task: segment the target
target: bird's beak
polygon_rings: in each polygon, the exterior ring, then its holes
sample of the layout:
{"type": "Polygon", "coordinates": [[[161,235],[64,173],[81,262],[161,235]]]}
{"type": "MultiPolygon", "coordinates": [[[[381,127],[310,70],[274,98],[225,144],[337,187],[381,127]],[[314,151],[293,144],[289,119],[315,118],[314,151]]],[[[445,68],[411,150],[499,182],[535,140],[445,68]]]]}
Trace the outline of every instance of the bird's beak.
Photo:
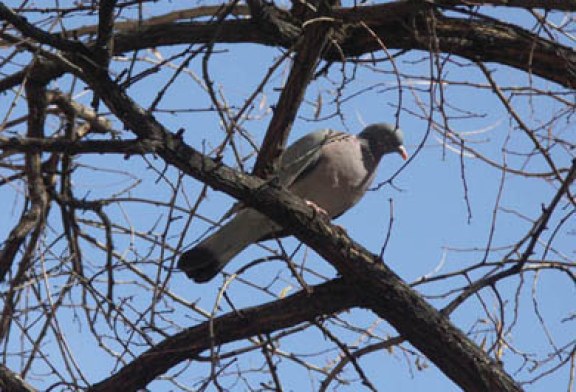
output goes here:
{"type": "Polygon", "coordinates": [[[404,146],[402,146],[402,145],[398,147],[398,152],[401,156],[404,159],[402,160],[407,160],[408,158],[408,154],[404,146]]]}

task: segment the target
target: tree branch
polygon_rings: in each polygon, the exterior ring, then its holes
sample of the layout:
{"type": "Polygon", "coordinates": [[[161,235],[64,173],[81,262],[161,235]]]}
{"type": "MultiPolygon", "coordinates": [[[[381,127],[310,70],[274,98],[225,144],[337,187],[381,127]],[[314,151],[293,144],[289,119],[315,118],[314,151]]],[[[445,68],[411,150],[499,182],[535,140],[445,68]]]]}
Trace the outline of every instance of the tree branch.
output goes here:
{"type": "MultiPolygon", "coordinates": [[[[423,13],[434,5],[426,2],[394,2],[377,5],[352,8],[338,8],[333,11],[333,17],[343,23],[336,36],[338,49],[333,45],[324,52],[323,58],[330,61],[341,62],[343,53],[346,59],[355,58],[364,54],[381,50],[380,43],[358,22],[363,21],[376,33],[389,49],[410,49],[429,50],[428,44],[432,38],[437,40],[439,49],[446,53],[457,55],[475,61],[494,62],[510,66],[531,73],[569,88],[576,85],[576,54],[573,49],[556,42],[545,39],[514,25],[496,21],[478,20],[471,18],[448,18],[436,13],[435,30],[430,32],[430,13],[423,13]]],[[[217,32],[217,43],[252,43],[289,48],[293,46],[301,26],[295,25],[287,11],[277,10],[275,19],[282,28],[265,28],[249,19],[237,20],[226,20],[219,23],[201,22],[153,24],[137,29],[121,31],[114,36],[114,54],[118,55],[130,51],[148,48],[175,45],[213,42],[217,32]]],[[[0,92],[23,82],[25,72],[19,72],[0,81],[0,92]]]]}
{"type": "Polygon", "coordinates": [[[101,0],[99,5],[98,32],[95,47],[96,56],[101,65],[108,68],[110,57],[113,52],[113,48],[114,14],[117,0],[101,0]]]}
{"type": "Polygon", "coordinates": [[[56,49],[81,53],[88,55],[90,54],[88,48],[78,41],[72,41],[61,38],[59,35],[48,33],[43,30],[36,27],[25,19],[17,14],[11,9],[1,2],[0,3],[0,19],[7,21],[11,24],[26,37],[31,38],[39,43],[45,44],[56,49]]]}
{"type": "Polygon", "coordinates": [[[282,299],[255,307],[244,309],[240,312],[232,312],[187,329],[162,341],[124,367],[111,377],[92,386],[88,391],[93,392],[117,391],[121,385],[123,390],[139,390],[174,366],[186,360],[193,359],[212,345],[219,345],[286,328],[326,315],[330,315],[358,305],[361,301],[343,279],[336,279],[313,287],[310,293],[304,290],[282,299]],[[214,342],[207,338],[213,329],[214,342]]]}
{"type": "MultiPolygon", "coordinates": [[[[303,99],[307,87],[313,75],[314,71],[328,41],[332,23],[320,21],[316,22],[311,20],[296,48],[297,52],[289,75],[279,99],[255,164],[253,171],[255,175],[262,177],[275,172],[279,157],[282,152],[298,110],[303,99]]],[[[323,11],[317,15],[324,15],[323,11]]]]}
{"type": "MultiPolygon", "coordinates": [[[[342,54],[348,59],[381,50],[381,46],[367,30],[357,23],[363,20],[390,49],[416,49],[428,51],[431,39],[437,40],[439,49],[445,53],[457,55],[475,61],[495,62],[529,72],[567,87],[576,86],[576,53],[570,48],[527,31],[517,26],[492,20],[444,17],[436,12],[433,32],[430,28],[432,15],[424,12],[431,6],[426,3],[404,2],[354,8],[342,8],[334,10],[333,17],[343,23],[335,36],[338,48],[333,44],[324,54],[323,59],[338,62],[342,61],[342,54]]],[[[217,30],[219,43],[254,43],[272,46],[290,47],[294,42],[293,37],[262,30],[249,20],[232,20],[216,25],[208,23],[185,23],[152,26],[139,31],[123,32],[117,35],[115,44],[116,54],[146,48],[169,45],[211,42],[217,30]]]]}
{"type": "Polygon", "coordinates": [[[16,374],[0,363],[0,391],[19,392],[35,392],[36,390],[16,374]]]}
{"type": "Polygon", "coordinates": [[[576,1],[572,0],[428,0],[430,3],[442,5],[457,6],[481,6],[485,5],[496,6],[511,7],[527,9],[542,9],[551,11],[555,10],[560,11],[576,11],[576,1]]]}
{"type": "MultiPolygon", "coordinates": [[[[42,172],[41,153],[37,151],[26,154],[25,161],[25,167],[30,203],[30,207],[24,214],[17,225],[13,228],[0,252],[0,282],[4,280],[13,263],[17,253],[25,239],[32,230],[43,224],[48,202],[48,198],[45,188],[42,172]]],[[[29,112],[28,119],[28,133],[30,137],[41,139],[44,134],[44,125],[46,114],[47,99],[45,86],[48,81],[32,67],[32,71],[27,80],[26,89],[29,112]]],[[[6,332],[3,324],[0,328],[0,337],[6,332]]],[[[5,312],[9,305],[9,300],[5,300],[5,312]]]]}
{"type": "Polygon", "coordinates": [[[61,139],[27,138],[10,138],[0,137],[0,149],[7,151],[14,151],[30,153],[33,152],[58,152],[70,154],[86,153],[111,154],[109,153],[128,154],[139,154],[154,153],[163,143],[155,141],[135,139],[129,140],[99,140],[85,141],[61,139]]]}

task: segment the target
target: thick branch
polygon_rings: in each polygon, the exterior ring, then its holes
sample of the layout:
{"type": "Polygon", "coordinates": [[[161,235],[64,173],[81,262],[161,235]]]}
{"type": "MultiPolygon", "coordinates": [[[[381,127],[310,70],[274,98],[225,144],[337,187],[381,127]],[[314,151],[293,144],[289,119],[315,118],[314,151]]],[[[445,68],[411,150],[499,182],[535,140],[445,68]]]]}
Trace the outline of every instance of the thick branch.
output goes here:
{"type": "Polygon", "coordinates": [[[96,57],[102,66],[107,67],[109,63],[110,57],[113,52],[113,44],[114,14],[117,0],[101,0],[99,6],[99,14],[98,33],[95,45],[95,51],[96,57]]]}
{"type": "Polygon", "coordinates": [[[0,19],[7,21],[20,31],[24,36],[32,39],[39,43],[45,44],[60,50],[89,54],[89,50],[80,42],[67,40],[60,37],[59,35],[48,33],[41,29],[37,28],[32,24],[28,23],[26,19],[17,14],[10,8],[0,2],[0,19]]]}
{"type": "MultiPolygon", "coordinates": [[[[344,24],[337,35],[338,49],[333,45],[322,57],[328,60],[338,62],[346,58],[353,58],[368,53],[381,50],[381,44],[358,22],[363,21],[376,33],[389,49],[413,49],[428,50],[431,39],[437,40],[439,49],[446,53],[457,55],[475,61],[494,62],[514,67],[568,87],[576,86],[576,53],[570,48],[538,36],[519,27],[501,22],[470,19],[448,18],[435,14],[434,30],[430,29],[430,14],[422,14],[432,6],[425,2],[394,2],[371,6],[335,9],[332,16],[344,24]]],[[[283,11],[278,10],[275,17],[276,29],[265,28],[249,19],[239,20],[226,20],[219,23],[201,22],[153,24],[136,30],[126,30],[115,35],[114,54],[148,48],[175,45],[213,42],[216,35],[218,43],[252,43],[289,48],[294,45],[297,34],[301,27],[293,24],[288,14],[281,17],[283,11]]],[[[22,82],[25,72],[20,72],[0,81],[1,92],[22,82]]],[[[59,70],[52,70],[56,75],[59,70]]]]}
{"type": "Polygon", "coordinates": [[[106,47],[109,45],[109,41],[112,39],[112,35],[114,26],[114,15],[116,4],[116,0],[101,0],[99,7],[99,13],[98,36],[96,42],[96,46],[101,47],[106,47]]]}
{"type": "Polygon", "coordinates": [[[0,364],[0,391],[21,392],[33,392],[37,390],[28,384],[21,378],[16,374],[4,366],[5,365],[0,364]]]}
{"type": "MultiPolygon", "coordinates": [[[[19,222],[11,231],[0,252],[0,281],[4,281],[7,273],[11,269],[19,249],[32,230],[39,227],[43,224],[48,202],[42,171],[41,153],[37,151],[26,154],[25,167],[30,203],[30,207],[23,215],[19,222]]],[[[28,136],[35,138],[44,138],[44,125],[46,114],[47,98],[45,86],[47,80],[33,67],[26,84],[26,92],[29,111],[28,118],[28,136]]],[[[4,323],[0,327],[0,336],[3,336],[6,331],[4,323]]],[[[4,316],[9,309],[10,302],[6,299],[4,316]]],[[[10,317],[2,317],[5,322],[10,317]]],[[[28,262],[23,258],[22,263],[28,262]]]]}
{"type": "MultiPolygon", "coordinates": [[[[519,69],[571,88],[576,86],[576,52],[569,48],[531,33],[517,26],[495,21],[449,18],[436,14],[416,17],[407,23],[379,23],[378,9],[373,9],[374,13],[368,25],[382,40],[389,49],[413,49],[430,50],[430,41],[435,40],[441,52],[460,56],[475,62],[481,61],[498,63],[519,69]]],[[[380,50],[381,46],[363,29],[356,28],[351,30],[346,40],[341,43],[342,49],[347,56],[359,56],[365,53],[380,50]]],[[[334,60],[338,57],[334,53],[334,60]]]]}
{"type": "Polygon", "coordinates": [[[311,22],[305,30],[297,49],[297,53],[293,61],[293,65],[276,107],[254,167],[254,174],[263,177],[276,171],[274,166],[278,163],[278,159],[283,150],[285,144],[308,85],[328,40],[330,32],[330,23],[320,22],[311,22]]]}
{"type": "MultiPolygon", "coordinates": [[[[23,215],[19,223],[13,228],[0,253],[0,281],[3,281],[13,265],[19,250],[27,237],[29,239],[8,290],[3,296],[3,307],[0,319],[0,341],[4,340],[9,332],[13,319],[17,295],[20,290],[20,285],[30,268],[32,257],[40,239],[40,235],[44,227],[49,204],[42,171],[41,152],[32,152],[25,155],[25,170],[27,178],[28,197],[30,206],[23,215]]],[[[44,128],[46,116],[47,99],[46,88],[47,81],[33,65],[25,86],[28,109],[28,126],[27,133],[29,137],[40,138],[44,137],[44,128]]]]}
{"type": "Polygon", "coordinates": [[[553,11],[553,10],[562,11],[576,11],[576,0],[430,0],[431,3],[453,6],[480,6],[485,5],[509,7],[528,9],[541,9],[553,11]]]}
{"type": "Polygon", "coordinates": [[[127,154],[140,154],[152,153],[163,144],[157,141],[141,140],[137,139],[129,140],[104,140],[84,141],[61,139],[27,138],[10,138],[0,137],[0,150],[24,152],[58,152],[70,154],[85,153],[91,153],[108,154],[112,153],[127,154]]]}
{"type": "MultiPolygon", "coordinates": [[[[23,83],[27,75],[30,73],[31,67],[27,67],[1,80],[0,81],[0,93],[8,90],[23,83]]],[[[61,65],[54,62],[43,62],[43,71],[46,78],[50,80],[55,79],[59,77],[64,73],[64,69],[61,65]]]]}
{"type": "MultiPolygon", "coordinates": [[[[333,45],[324,54],[325,59],[338,62],[343,60],[342,55],[346,58],[353,58],[368,53],[381,50],[381,45],[366,28],[359,25],[362,20],[376,33],[389,49],[418,49],[428,51],[431,40],[437,40],[439,49],[444,53],[457,55],[475,61],[496,62],[526,71],[568,87],[576,86],[576,53],[570,48],[538,36],[519,27],[501,22],[470,19],[448,18],[436,13],[432,21],[432,13],[423,13],[428,7],[428,3],[402,2],[355,8],[342,8],[334,11],[334,18],[343,22],[343,26],[337,35],[338,47],[333,45]]],[[[210,42],[218,31],[218,42],[229,43],[254,43],[272,46],[290,47],[294,42],[290,37],[263,30],[249,20],[225,21],[218,25],[207,23],[188,23],[154,26],[138,31],[126,32],[116,35],[116,54],[139,49],[168,45],[210,42]]]]}
{"type": "Polygon", "coordinates": [[[193,359],[203,351],[210,349],[211,344],[218,345],[245,339],[258,334],[268,333],[313,320],[322,315],[330,315],[358,305],[361,301],[341,278],[313,287],[310,293],[304,290],[280,300],[235,312],[228,313],[211,321],[207,321],[164,340],[147,351],[109,378],[93,386],[89,391],[97,392],[125,390],[129,391],[142,389],[150,382],[177,364],[188,359],[193,359]],[[214,342],[209,339],[211,326],[214,332],[214,342]]]}

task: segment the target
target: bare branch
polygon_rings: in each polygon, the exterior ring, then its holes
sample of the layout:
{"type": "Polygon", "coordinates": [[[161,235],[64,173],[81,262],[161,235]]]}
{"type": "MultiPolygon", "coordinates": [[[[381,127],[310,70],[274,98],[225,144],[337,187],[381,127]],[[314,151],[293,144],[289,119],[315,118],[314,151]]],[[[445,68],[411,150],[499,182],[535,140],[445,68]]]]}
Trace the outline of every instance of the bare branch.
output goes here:
{"type": "Polygon", "coordinates": [[[255,307],[243,309],[241,313],[232,312],[185,330],[166,339],[144,353],[111,377],[91,387],[90,392],[116,391],[119,385],[123,385],[127,390],[136,390],[144,387],[151,381],[182,361],[192,360],[202,352],[210,348],[212,342],[206,338],[210,333],[208,329],[212,328],[214,332],[214,344],[218,345],[285,328],[326,315],[337,313],[362,301],[354,294],[354,290],[341,278],[314,287],[310,294],[304,290],[282,299],[255,307]]]}
{"type": "MultiPolygon", "coordinates": [[[[20,247],[30,232],[34,229],[43,225],[48,201],[47,193],[45,188],[41,165],[41,154],[37,151],[26,154],[26,174],[28,178],[28,190],[30,202],[30,208],[24,215],[17,226],[13,228],[6,242],[0,252],[0,282],[4,280],[12,265],[20,247]]],[[[28,128],[28,136],[35,138],[44,138],[44,124],[46,113],[47,100],[44,80],[40,77],[36,78],[37,74],[33,71],[28,80],[26,87],[29,107],[28,128]]],[[[0,332],[0,336],[4,336],[5,330],[3,330],[4,334],[0,332]]]]}
{"type": "Polygon", "coordinates": [[[320,20],[310,20],[299,43],[296,48],[297,53],[293,61],[293,66],[281,94],[268,128],[264,141],[253,170],[254,174],[264,177],[275,171],[278,159],[283,149],[307,87],[312,77],[317,64],[329,39],[331,25],[331,21],[320,20]]]}
{"type": "Polygon", "coordinates": [[[576,2],[573,0],[430,0],[431,3],[436,4],[454,6],[481,6],[488,5],[493,6],[512,7],[528,9],[532,9],[537,8],[546,10],[571,11],[576,11],[576,2]]]}
{"type": "Polygon", "coordinates": [[[7,21],[20,31],[23,35],[36,41],[64,51],[70,51],[89,55],[90,53],[88,49],[80,42],[63,39],[57,35],[48,33],[41,29],[37,28],[26,20],[18,15],[11,9],[1,2],[0,3],[0,19],[7,21]]]}
{"type": "Polygon", "coordinates": [[[35,152],[45,151],[72,154],[100,154],[111,153],[124,154],[128,155],[153,153],[162,145],[159,141],[141,140],[137,139],[129,140],[93,140],[87,141],[59,139],[29,138],[8,138],[0,137],[0,148],[6,151],[35,152]]]}

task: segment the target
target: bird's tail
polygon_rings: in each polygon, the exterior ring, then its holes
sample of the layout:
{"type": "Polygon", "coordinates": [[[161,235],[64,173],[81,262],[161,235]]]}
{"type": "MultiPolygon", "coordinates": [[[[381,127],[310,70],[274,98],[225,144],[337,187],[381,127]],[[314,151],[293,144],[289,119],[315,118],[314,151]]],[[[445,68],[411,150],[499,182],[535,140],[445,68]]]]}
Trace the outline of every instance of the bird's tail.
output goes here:
{"type": "Polygon", "coordinates": [[[239,253],[249,245],[279,230],[279,226],[255,210],[246,208],[237,213],[235,217],[198,245],[182,254],[178,263],[178,268],[184,271],[188,277],[198,283],[207,282],[217,275],[219,271],[239,253]]]}

